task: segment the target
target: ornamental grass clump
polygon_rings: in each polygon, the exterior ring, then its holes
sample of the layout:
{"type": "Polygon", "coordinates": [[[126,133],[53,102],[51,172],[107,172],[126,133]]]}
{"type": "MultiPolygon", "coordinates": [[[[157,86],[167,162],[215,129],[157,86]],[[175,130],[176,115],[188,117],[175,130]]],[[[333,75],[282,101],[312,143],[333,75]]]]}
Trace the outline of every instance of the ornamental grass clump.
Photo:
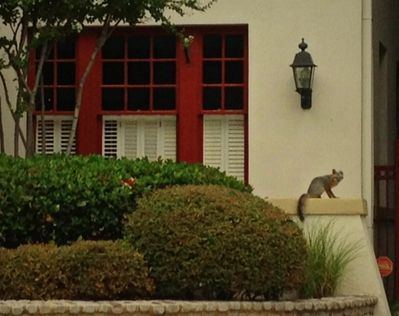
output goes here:
{"type": "Polygon", "coordinates": [[[296,288],[302,281],[307,258],[306,245],[302,232],[298,227],[287,215],[264,200],[251,194],[215,185],[199,186],[189,185],[171,187],[153,192],[139,199],[137,210],[129,215],[125,228],[125,238],[142,253],[150,268],[150,276],[154,279],[156,288],[155,298],[174,299],[228,300],[233,299],[277,299],[285,292],[296,288]]]}
{"type": "Polygon", "coordinates": [[[321,225],[318,223],[309,227],[306,236],[308,247],[308,258],[304,281],[299,290],[300,297],[305,298],[319,298],[334,295],[341,281],[343,276],[346,272],[349,264],[359,256],[363,246],[360,240],[351,242],[348,235],[343,235],[334,230],[334,222],[328,222],[327,224],[321,225]]]}

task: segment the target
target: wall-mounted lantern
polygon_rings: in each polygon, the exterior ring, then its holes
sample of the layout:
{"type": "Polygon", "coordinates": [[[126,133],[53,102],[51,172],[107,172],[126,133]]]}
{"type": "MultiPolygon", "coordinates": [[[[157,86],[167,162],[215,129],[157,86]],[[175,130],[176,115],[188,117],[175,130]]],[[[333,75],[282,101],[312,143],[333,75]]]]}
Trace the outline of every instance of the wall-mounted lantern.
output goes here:
{"type": "Polygon", "coordinates": [[[305,50],[308,46],[304,41],[303,37],[301,42],[298,47],[302,50],[295,55],[293,63],[290,66],[292,67],[293,71],[296,88],[296,90],[301,96],[301,107],[304,109],[310,109],[312,105],[312,86],[313,82],[314,70],[316,66],[313,62],[311,55],[307,52],[305,50]]]}

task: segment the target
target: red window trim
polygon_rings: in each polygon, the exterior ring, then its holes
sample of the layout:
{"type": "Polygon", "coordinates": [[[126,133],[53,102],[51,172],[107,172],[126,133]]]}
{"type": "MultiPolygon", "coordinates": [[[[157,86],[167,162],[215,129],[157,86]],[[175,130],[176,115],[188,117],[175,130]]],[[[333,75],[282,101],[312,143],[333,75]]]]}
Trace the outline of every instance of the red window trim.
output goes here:
{"type": "MultiPolygon", "coordinates": [[[[101,54],[98,55],[88,78],[83,94],[81,111],[77,137],[77,153],[82,154],[100,154],[102,150],[102,124],[103,116],[113,116],[117,115],[136,116],[159,115],[176,115],[177,125],[177,160],[201,164],[203,155],[203,115],[243,115],[245,132],[245,180],[248,181],[248,26],[244,24],[237,25],[191,25],[179,26],[188,35],[194,35],[194,40],[190,48],[192,57],[190,63],[185,63],[183,46],[177,40],[176,61],[176,109],[172,110],[142,111],[105,111],[101,110],[102,61],[101,54]],[[244,60],[244,79],[242,84],[224,83],[223,86],[243,86],[243,109],[237,110],[222,109],[218,110],[202,110],[202,60],[202,38],[203,34],[242,34],[244,38],[244,57],[237,60],[244,60]]],[[[93,25],[77,36],[76,47],[76,86],[90,58],[90,54],[96,45],[96,36],[101,30],[93,25]]],[[[157,35],[165,34],[164,30],[157,26],[138,26],[134,28],[128,27],[120,27],[114,31],[117,36],[127,36],[135,32],[140,35],[157,35]]],[[[30,82],[34,81],[34,55],[30,56],[31,61],[29,74],[30,82]]],[[[45,115],[72,115],[73,112],[65,111],[50,112],[46,110],[45,115]]],[[[225,58],[225,60],[236,60],[236,58],[225,58]]],[[[34,113],[39,116],[41,111],[34,113]]],[[[114,59],[106,59],[107,62],[114,59]]]]}

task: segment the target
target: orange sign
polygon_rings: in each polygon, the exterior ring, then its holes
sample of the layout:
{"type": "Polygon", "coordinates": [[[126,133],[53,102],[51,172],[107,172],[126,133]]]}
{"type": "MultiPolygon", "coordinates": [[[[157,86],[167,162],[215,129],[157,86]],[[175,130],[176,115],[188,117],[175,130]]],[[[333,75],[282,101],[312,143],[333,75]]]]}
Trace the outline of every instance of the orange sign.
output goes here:
{"type": "Polygon", "coordinates": [[[382,277],[386,277],[390,275],[392,273],[393,269],[393,263],[391,259],[385,256],[381,256],[377,258],[377,262],[381,276],[382,277]]]}

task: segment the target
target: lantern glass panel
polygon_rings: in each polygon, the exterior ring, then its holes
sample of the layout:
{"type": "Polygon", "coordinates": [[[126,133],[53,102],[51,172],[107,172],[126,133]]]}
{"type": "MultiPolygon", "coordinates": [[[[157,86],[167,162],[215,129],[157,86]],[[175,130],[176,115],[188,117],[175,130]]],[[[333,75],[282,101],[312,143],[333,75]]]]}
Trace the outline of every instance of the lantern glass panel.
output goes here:
{"type": "Polygon", "coordinates": [[[298,68],[294,68],[295,78],[297,89],[309,89],[311,88],[312,78],[312,74],[313,70],[312,67],[296,67],[298,68]]]}

